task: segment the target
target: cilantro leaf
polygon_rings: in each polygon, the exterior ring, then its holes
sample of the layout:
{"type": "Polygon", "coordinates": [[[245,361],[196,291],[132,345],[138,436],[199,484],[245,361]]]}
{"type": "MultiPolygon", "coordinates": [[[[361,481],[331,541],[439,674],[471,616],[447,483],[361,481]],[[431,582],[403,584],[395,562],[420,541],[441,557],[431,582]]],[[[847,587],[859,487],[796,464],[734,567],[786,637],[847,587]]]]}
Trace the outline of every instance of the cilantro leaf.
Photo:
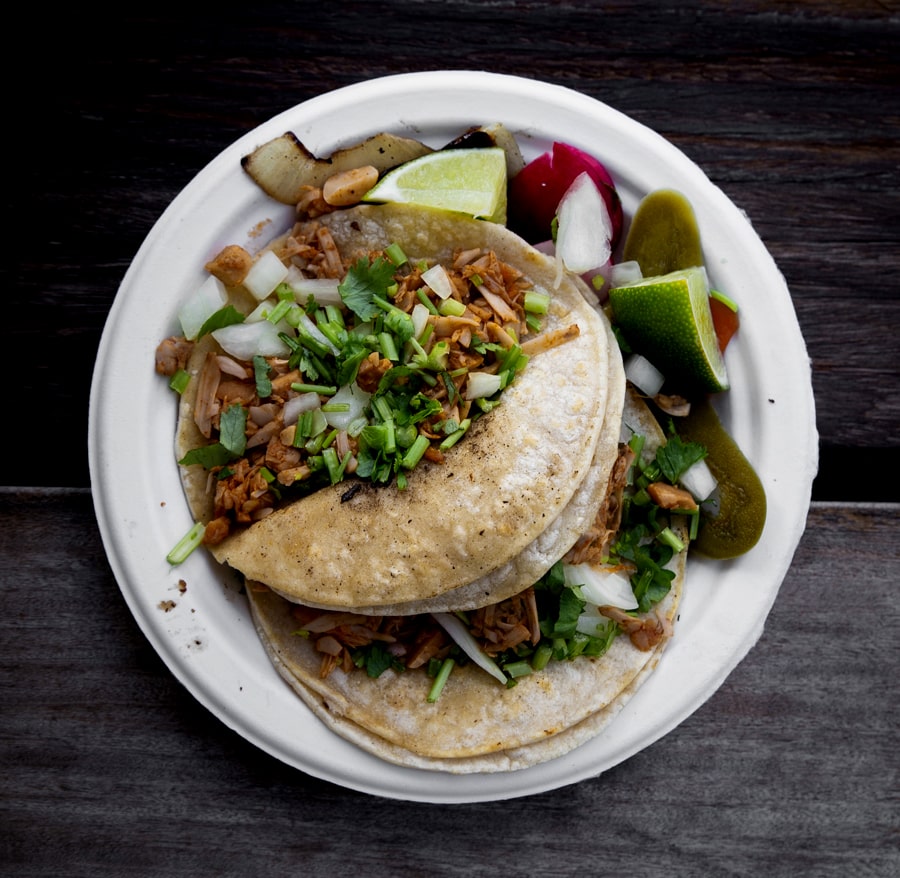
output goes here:
{"type": "Polygon", "coordinates": [[[187,452],[178,462],[183,466],[200,465],[208,470],[218,466],[223,466],[234,457],[221,443],[217,442],[209,445],[198,447],[187,452]]]}
{"type": "Polygon", "coordinates": [[[271,395],[272,391],[272,386],[270,378],[271,368],[264,357],[258,355],[253,357],[253,363],[257,394],[262,399],[271,395]]]}
{"type": "Polygon", "coordinates": [[[247,412],[240,404],[236,403],[228,407],[220,416],[220,444],[236,457],[242,456],[246,448],[246,435],[245,435],[247,412]]]}
{"type": "Polygon", "coordinates": [[[221,328],[234,324],[243,323],[245,318],[243,314],[231,305],[227,305],[213,313],[203,324],[200,329],[197,336],[198,339],[209,333],[221,328]]]}
{"type": "Polygon", "coordinates": [[[707,451],[704,446],[693,442],[684,442],[672,428],[666,444],[657,451],[656,458],[662,472],[671,483],[675,484],[680,476],[695,463],[707,456],[707,451]]]}
{"type": "Polygon", "coordinates": [[[370,263],[366,258],[361,258],[351,266],[338,288],[344,304],[363,321],[370,321],[383,309],[374,301],[375,297],[385,298],[393,281],[395,268],[391,262],[381,256],[370,263]]]}

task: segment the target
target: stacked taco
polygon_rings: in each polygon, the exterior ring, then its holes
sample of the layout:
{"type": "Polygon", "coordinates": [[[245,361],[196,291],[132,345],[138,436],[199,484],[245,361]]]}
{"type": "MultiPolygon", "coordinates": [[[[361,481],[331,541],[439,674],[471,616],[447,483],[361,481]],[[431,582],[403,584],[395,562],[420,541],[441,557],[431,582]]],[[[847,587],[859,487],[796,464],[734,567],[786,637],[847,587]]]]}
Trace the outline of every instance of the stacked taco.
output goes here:
{"type": "MultiPolygon", "coordinates": [[[[514,770],[558,756],[602,731],[655,666],[672,630],[683,585],[687,539],[675,515],[665,523],[680,539],[660,557],[640,599],[614,600],[604,578],[634,574],[626,552],[610,560],[636,460],[650,460],[666,438],[642,401],[627,389],[619,350],[603,312],[592,306],[579,279],[560,273],[557,263],[502,226],[447,212],[396,205],[366,205],[320,215],[271,246],[285,265],[302,266],[305,275],[346,274],[361,260],[372,266],[391,251],[406,255],[391,305],[403,309],[424,298],[410,290],[426,267],[445,266],[466,309],[455,325],[432,308],[428,321],[451,351],[428,377],[433,415],[416,423],[430,443],[419,463],[378,481],[360,453],[366,433],[332,429],[344,443],[339,477],[317,482],[312,461],[292,453],[302,445],[259,390],[261,359],[242,363],[209,332],[186,349],[184,367],[191,379],[181,397],[176,445],[188,500],[214,558],[242,573],[258,633],[277,671],[324,724],[377,756],[399,764],[453,772],[514,770]],[[237,404],[244,408],[248,448],[224,461],[192,462],[195,450],[216,444],[223,414],[237,404]],[[498,394],[479,397],[465,393],[471,372],[491,372],[512,348],[524,355],[498,394]],[[550,297],[539,324],[525,319],[517,303],[528,289],[550,297]],[[481,352],[474,365],[465,358],[473,346],[481,352]]],[[[312,391],[303,351],[289,350],[266,358],[263,377],[287,399],[312,391]]],[[[370,405],[380,388],[404,385],[420,376],[376,354],[356,376],[370,405]]],[[[227,286],[232,306],[247,311],[239,283],[227,286]]]]}

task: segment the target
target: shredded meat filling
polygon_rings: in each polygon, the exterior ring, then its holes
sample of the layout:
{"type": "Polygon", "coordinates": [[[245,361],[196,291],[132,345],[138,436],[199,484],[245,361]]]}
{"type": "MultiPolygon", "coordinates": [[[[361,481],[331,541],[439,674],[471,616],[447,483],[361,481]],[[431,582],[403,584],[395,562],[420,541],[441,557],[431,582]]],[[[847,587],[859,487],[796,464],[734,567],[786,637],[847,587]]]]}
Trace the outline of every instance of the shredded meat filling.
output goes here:
{"type": "MultiPolygon", "coordinates": [[[[268,358],[272,395],[259,399],[253,366],[222,354],[209,354],[200,367],[193,418],[203,437],[215,442],[221,414],[237,403],[248,412],[246,454],[241,460],[210,470],[215,482],[214,515],[206,536],[209,543],[222,541],[234,526],[249,523],[270,512],[277,501],[277,492],[263,476],[263,467],[279,486],[288,487],[311,476],[302,442],[295,448],[293,426],[284,422],[282,407],[297,395],[291,385],[309,381],[299,368],[290,369],[286,359],[268,358]]],[[[445,457],[437,446],[446,435],[445,422],[459,423],[469,416],[472,403],[464,398],[465,370],[491,370],[493,359],[479,345],[490,342],[506,348],[529,337],[523,302],[530,283],[519,270],[501,261],[494,252],[479,249],[457,252],[447,272],[461,314],[429,315],[431,331],[423,345],[427,354],[438,341],[448,344],[447,378],[422,391],[441,404],[441,411],[418,424],[418,432],[431,440],[423,458],[440,465],[445,457]]],[[[289,234],[273,247],[278,256],[310,278],[342,278],[360,254],[341,255],[329,229],[314,218],[329,210],[318,189],[308,191],[298,208],[297,221],[289,234]]],[[[420,265],[410,265],[398,273],[394,305],[410,314],[423,295],[438,303],[437,295],[424,284],[420,265]]],[[[225,247],[206,268],[228,285],[242,282],[253,260],[242,247],[225,247]]],[[[174,336],[161,343],[156,353],[157,371],[168,376],[187,365],[194,343],[174,336]]],[[[394,363],[374,351],[358,366],[357,385],[372,394],[394,363]]],[[[346,473],[356,471],[356,443],[343,433],[338,443],[342,454],[350,452],[346,473]]],[[[514,629],[497,642],[511,643],[523,632],[514,629]]]]}
{"type": "Polygon", "coordinates": [[[578,540],[565,556],[564,561],[570,564],[593,563],[601,561],[608,557],[610,544],[621,527],[622,507],[622,500],[627,483],[627,477],[635,456],[631,448],[625,444],[620,444],[617,458],[610,473],[606,495],[590,528],[578,540]]]}

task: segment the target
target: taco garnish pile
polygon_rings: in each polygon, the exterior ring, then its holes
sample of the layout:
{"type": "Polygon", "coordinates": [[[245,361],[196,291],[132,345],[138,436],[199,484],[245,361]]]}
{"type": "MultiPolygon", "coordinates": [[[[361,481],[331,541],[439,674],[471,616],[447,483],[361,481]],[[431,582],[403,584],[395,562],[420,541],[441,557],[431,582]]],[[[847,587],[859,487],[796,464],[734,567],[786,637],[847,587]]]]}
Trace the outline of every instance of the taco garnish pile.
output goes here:
{"type": "Polygon", "coordinates": [[[452,772],[512,770],[555,757],[602,731],[652,670],[673,631],[698,504],[676,482],[704,450],[666,434],[638,394],[626,386],[622,357],[608,319],[584,281],[502,225],[435,208],[400,204],[328,204],[313,185],[302,189],[296,225],[256,255],[233,245],[207,261],[210,280],[181,313],[184,334],[164,340],[157,351],[157,367],[180,393],[176,453],[196,527],[192,538],[242,575],[257,631],[276,669],[321,721],[356,744],[392,762],[452,772]]]}

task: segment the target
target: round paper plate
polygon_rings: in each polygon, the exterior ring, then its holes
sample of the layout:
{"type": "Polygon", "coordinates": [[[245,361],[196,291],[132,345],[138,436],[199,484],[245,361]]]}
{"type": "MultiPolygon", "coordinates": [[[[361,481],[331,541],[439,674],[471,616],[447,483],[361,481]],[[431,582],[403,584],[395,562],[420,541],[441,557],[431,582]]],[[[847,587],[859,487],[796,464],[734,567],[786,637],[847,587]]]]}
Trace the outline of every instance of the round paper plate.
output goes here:
{"type": "Polygon", "coordinates": [[[246,739],[291,766],[346,787],[391,798],[444,803],[500,800],[561,787],[599,774],[661,738],[707,700],[757,640],[804,528],[818,456],[809,362],[785,282],[745,215],[685,155],[652,131],[602,103],[574,91],[527,79],[474,71],[409,73],[368,81],[314,98],[269,120],[223,151],[179,194],[152,229],[123,280],[101,339],[91,394],[89,453],[96,514],[109,561],[132,614],[167,666],[200,702],[246,739]],[[439,147],[472,126],[501,122],[514,132],[527,159],[537,156],[559,139],[596,155],[611,170],[628,216],[648,191],[669,186],[683,192],[695,207],[712,282],[741,304],[742,328],[728,349],[727,364],[733,389],[720,400],[721,418],[761,476],[768,496],[768,519],[761,541],[749,554],[727,563],[691,558],[679,624],[657,670],[600,736],[559,759],[517,772],[459,776],[406,768],[378,760],[331,732],[316,720],[273,669],[256,635],[237,579],[199,550],[177,569],[166,564],[166,554],[191,525],[174,458],[175,398],[153,367],[157,342],[178,331],[176,315],[180,302],[204,279],[204,263],[228,243],[241,243],[253,250],[290,224],[293,210],[268,199],[241,169],[240,158],[259,144],[290,130],[317,156],[383,131],[405,134],[439,147]]]}

